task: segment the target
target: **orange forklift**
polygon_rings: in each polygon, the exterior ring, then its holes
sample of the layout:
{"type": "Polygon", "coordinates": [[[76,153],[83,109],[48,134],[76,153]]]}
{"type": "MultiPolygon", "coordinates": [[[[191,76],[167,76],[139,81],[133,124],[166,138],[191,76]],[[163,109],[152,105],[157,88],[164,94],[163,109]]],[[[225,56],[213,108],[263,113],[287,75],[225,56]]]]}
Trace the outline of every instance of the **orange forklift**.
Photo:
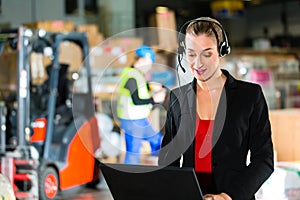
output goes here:
{"type": "Polygon", "coordinates": [[[100,138],[97,120],[94,113],[94,104],[91,83],[91,74],[88,56],[89,48],[85,33],[72,32],[67,34],[46,32],[42,30],[34,30],[21,27],[15,30],[0,31],[0,43],[7,41],[11,47],[16,48],[18,57],[17,72],[17,84],[16,91],[11,93],[0,100],[1,137],[0,150],[0,172],[6,176],[12,184],[16,199],[39,199],[43,200],[56,199],[59,193],[83,185],[94,186],[100,181],[100,171],[94,155],[96,150],[100,148],[100,138]],[[60,44],[67,41],[76,43],[82,51],[82,68],[77,72],[72,74],[73,79],[69,76],[67,64],[59,63],[60,44]],[[41,85],[32,84],[31,77],[30,56],[31,52],[46,54],[52,58],[51,64],[47,67],[48,79],[41,85]]]}

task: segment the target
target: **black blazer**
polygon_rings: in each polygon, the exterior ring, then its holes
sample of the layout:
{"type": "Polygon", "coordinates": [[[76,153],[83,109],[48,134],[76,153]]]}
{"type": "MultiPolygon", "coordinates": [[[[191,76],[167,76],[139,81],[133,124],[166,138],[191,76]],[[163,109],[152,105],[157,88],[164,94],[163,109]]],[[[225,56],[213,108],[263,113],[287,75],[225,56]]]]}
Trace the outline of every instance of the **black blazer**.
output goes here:
{"type": "MultiPolygon", "coordinates": [[[[273,145],[271,137],[271,130],[268,113],[268,108],[262,91],[260,85],[234,79],[226,70],[221,70],[227,79],[223,88],[215,119],[213,131],[212,168],[213,177],[216,189],[216,193],[224,192],[231,196],[233,200],[247,200],[254,199],[254,194],[272,173],[274,170],[273,149],[273,145]],[[247,167],[246,158],[249,150],[251,152],[250,163],[247,167]]],[[[158,165],[167,165],[180,166],[180,160],[182,155],[182,167],[194,167],[194,142],[196,115],[196,80],[194,79],[191,83],[175,89],[170,92],[169,106],[165,128],[165,134],[163,139],[159,157],[158,165]]]]}

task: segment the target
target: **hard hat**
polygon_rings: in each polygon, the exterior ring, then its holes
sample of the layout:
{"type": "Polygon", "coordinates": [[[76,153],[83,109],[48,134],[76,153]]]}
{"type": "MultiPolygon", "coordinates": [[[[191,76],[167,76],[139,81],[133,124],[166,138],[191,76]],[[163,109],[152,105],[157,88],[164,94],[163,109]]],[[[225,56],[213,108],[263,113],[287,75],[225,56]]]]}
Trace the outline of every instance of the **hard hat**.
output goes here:
{"type": "Polygon", "coordinates": [[[135,52],[137,56],[144,58],[147,58],[151,59],[152,62],[155,62],[155,54],[153,50],[152,51],[151,47],[145,45],[141,45],[143,46],[138,47],[135,52]]]}

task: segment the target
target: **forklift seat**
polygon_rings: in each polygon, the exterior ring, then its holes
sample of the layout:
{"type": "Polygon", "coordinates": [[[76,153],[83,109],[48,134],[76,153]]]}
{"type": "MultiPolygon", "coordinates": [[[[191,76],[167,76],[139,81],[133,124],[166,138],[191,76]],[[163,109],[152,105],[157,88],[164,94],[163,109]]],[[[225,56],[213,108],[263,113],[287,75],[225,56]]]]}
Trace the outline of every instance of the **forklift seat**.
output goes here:
{"type": "MultiPolygon", "coordinates": [[[[65,105],[66,101],[69,98],[70,92],[69,86],[70,88],[69,79],[67,78],[67,74],[69,65],[67,64],[60,64],[59,75],[58,80],[57,91],[56,106],[65,105]]],[[[50,78],[51,74],[52,64],[51,64],[46,67],[48,77],[47,81],[46,79],[42,86],[42,107],[47,108],[47,104],[50,91],[50,78]]]]}

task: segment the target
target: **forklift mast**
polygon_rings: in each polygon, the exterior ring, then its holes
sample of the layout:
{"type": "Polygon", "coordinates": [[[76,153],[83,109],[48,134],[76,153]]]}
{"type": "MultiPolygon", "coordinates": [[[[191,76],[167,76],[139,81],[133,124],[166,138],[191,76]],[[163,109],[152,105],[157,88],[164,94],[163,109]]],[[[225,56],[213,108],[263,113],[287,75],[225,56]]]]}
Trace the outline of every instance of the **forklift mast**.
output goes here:
{"type": "Polygon", "coordinates": [[[29,56],[31,49],[30,41],[33,35],[32,31],[23,27],[19,27],[18,34],[18,62],[17,77],[18,75],[17,82],[17,98],[18,110],[17,121],[18,145],[21,149],[26,146],[26,138],[30,138],[30,127],[29,129],[30,123],[30,69],[29,56]]]}
{"type": "MultiPolygon", "coordinates": [[[[59,59],[60,50],[59,48],[61,43],[65,41],[75,42],[74,43],[81,47],[82,51],[82,55],[83,65],[87,73],[88,89],[89,93],[92,91],[91,84],[91,71],[90,73],[88,54],[89,54],[88,43],[85,33],[72,32],[67,34],[60,34],[56,35],[54,44],[53,48],[54,54],[53,64],[51,72],[50,85],[50,94],[48,104],[47,132],[46,138],[45,140],[42,158],[47,160],[49,156],[50,145],[52,140],[53,134],[53,127],[56,104],[57,92],[58,79],[60,66],[59,59]]],[[[84,115],[88,120],[94,113],[94,111],[90,109],[85,110],[86,113],[79,113],[84,115]]],[[[91,93],[87,95],[88,98],[86,103],[90,103],[91,106],[93,102],[91,93]]],[[[73,107],[73,114],[76,118],[76,108],[73,107]]],[[[73,98],[74,101],[74,95],[73,98]]]]}
{"type": "MultiPolygon", "coordinates": [[[[0,55],[2,54],[5,48],[7,43],[9,43],[10,47],[13,49],[15,49],[17,44],[18,36],[19,29],[0,29],[0,55]]],[[[6,124],[7,108],[4,101],[0,101],[0,142],[1,140],[0,147],[0,155],[5,155],[6,149],[6,124]]]]}
{"type": "MultiPolygon", "coordinates": [[[[36,150],[29,145],[27,141],[30,136],[30,75],[29,52],[32,50],[31,41],[34,35],[32,30],[20,27],[16,30],[14,29],[1,32],[1,36],[6,35],[5,41],[10,43],[10,46],[17,49],[17,79],[16,90],[17,114],[16,123],[17,143],[13,151],[7,151],[5,135],[7,134],[6,129],[2,127],[1,132],[1,173],[5,175],[13,186],[14,190],[16,186],[14,181],[24,181],[25,184],[31,179],[31,186],[28,192],[19,191],[15,193],[17,199],[38,199],[38,181],[37,168],[39,164],[37,153],[35,155],[36,150]]],[[[4,103],[4,108],[2,108],[1,117],[1,122],[5,127],[6,121],[6,109],[4,103]]],[[[23,187],[29,187],[24,184],[23,187]]]]}

